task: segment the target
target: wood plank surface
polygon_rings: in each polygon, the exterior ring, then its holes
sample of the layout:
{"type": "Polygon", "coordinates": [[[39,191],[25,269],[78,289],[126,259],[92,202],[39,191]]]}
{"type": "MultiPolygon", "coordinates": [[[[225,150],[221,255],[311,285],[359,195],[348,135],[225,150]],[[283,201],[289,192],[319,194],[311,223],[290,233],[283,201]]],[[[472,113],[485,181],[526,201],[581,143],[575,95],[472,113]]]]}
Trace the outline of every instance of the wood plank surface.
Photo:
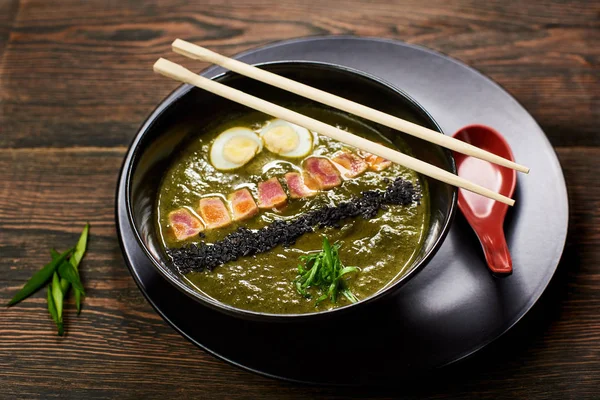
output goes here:
{"type": "Polygon", "coordinates": [[[32,273],[47,261],[49,246],[64,248],[73,244],[86,220],[92,224],[89,253],[82,266],[82,276],[88,292],[82,314],[76,317],[71,303],[65,313],[67,337],[56,337],[46,309],[45,291],[15,307],[0,310],[0,398],[268,398],[459,398],[600,399],[600,179],[597,171],[600,158],[600,4],[586,1],[355,1],[228,0],[220,1],[92,1],[0,0],[0,256],[0,301],[5,303],[32,273]],[[423,45],[461,59],[499,82],[527,108],[545,130],[559,155],[568,185],[571,209],[568,243],[561,265],[547,292],[529,314],[501,340],[464,363],[407,386],[352,389],[293,385],[251,374],[216,359],[189,343],[164,322],[145,300],[125,267],[115,234],[114,198],[117,175],[127,147],[137,128],[156,104],[174,88],[174,83],[151,74],[150,65],[160,55],[168,54],[170,43],[175,36],[198,42],[228,55],[279,39],[322,34],[354,34],[392,38],[423,45]]]}
{"type": "Polygon", "coordinates": [[[331,34],[352,34],[396,38],[447,53],[479,69],[499,82],[529,109],[556,145],[600,145],[596,124],[600,117],[599,73],[600,53],[600,6],[585,2],[507,2],[502,0],[486,2],[375,2],[345,1],[335,8],[325,1],[222,1],[200,5],[185,1],[159,1],[139,3],[126,1],[110,2],[99,0],[87,2],[60,0],[58,8],[53,2],[43,0],[20,3],[0,68],[3,78],[0,96],[5,116],[0,115],[0,125],[11,134],[1,136],[0,145],[7,147],[126,145],[140,123],[157,102],[173,89],[173,83],[147,71],[159,55],[169,54],[170,43],[175,36],[197,42],[228,55],[276,40],[308,35],[331,34]],[[576,112],[579,122],[574,127],[571,118],[576,112]]]}

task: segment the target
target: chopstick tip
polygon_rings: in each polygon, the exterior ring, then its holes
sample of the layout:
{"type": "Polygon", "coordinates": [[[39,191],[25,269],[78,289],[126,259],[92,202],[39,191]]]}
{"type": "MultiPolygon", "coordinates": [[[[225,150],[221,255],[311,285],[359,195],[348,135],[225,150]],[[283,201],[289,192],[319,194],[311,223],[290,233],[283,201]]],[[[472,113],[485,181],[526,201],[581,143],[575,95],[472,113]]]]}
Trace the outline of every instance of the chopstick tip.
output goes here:
{"type": "Polygon", "coordinates": [[[154,72],[160,72],[166,64],[169,61],[161,57],[153,64],[153,68],[154,72]]]}
{"type": "Polygon", "coordinates": [[[219,55],[205,48],[178,38],[172,44],[172,50],[176,53],[183,55],[189,58],[204,61],[212,62],[217,59],[219,55]]]}
{"type": "Polygon", "coordinates": [[[187,43],[187,42],[179,38],[176,38],[172,43],[172,47],[176,47],[181,45],[187,43]]]}
{"type": "Polygon", "coordinates": [[[153,68],[154,72],[173,79],[182,82],[187,83],[191,83],[197,79],[200,79],[197,75],[184,67],[167,59],[160,58],[154,63],[153,68]]]}

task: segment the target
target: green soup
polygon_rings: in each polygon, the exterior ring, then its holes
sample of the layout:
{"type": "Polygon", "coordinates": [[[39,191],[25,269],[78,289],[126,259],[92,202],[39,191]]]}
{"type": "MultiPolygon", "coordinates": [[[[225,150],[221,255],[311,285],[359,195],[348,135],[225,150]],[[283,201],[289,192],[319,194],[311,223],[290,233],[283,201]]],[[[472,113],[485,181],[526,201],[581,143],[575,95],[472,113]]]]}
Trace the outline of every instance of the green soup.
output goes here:
{"type": "MultiPolygon", "coordinates": [[[[238,259],[219,266],[212,271],[192,272],[185,275],[190,285],[211,298],[238,308],[260,312],[285,314],[294,313],[308,313],[346,305],[350,302],[342,296],[333,304],[328,300],[316,305],[315,299],[322,294],[316,289],[310,288],[311,299],[297,293],[293,283],[298,274],[299,256],[320,251],[324,235],[331,243],[340,242],[339,257],[345,265],[359,267],[360,271],[347,277],[345,283],[358,299],[365,299],[381,290],[407,273],[422,244],[428,221],[429,200],[425,181],[420,180],[415,172],[396,165],[379,172],[367,171],[352,179],[344,180],[341,186],[320,192],[314,197],[290,200],[283,210],[262,210],[253,218],[219,229],[205,230],[202,234],[183,241],[176,241],[169,225],[168,213],[183,206],[193,212],[202,197],[219,196],[225,200],[228,193],[243,187],[248,188],[256,198],[256,184],[272,177],[279,177],[301,166],[302,159],[285,159],[265,149],[243,167],[230,171],[219,171],[210,164],[209,155],[211,143],[221,132],[235,126],[248,127],[257,131],[272,118],[260,113],[250,112],[243,116],[208,127],[198,127],[198,135],[189,140],[173,159],[161,182],[156,205],[157,210],[156,227],[165,249],[173,249],[195,242],[214,243],[241,226],[256,230],[278,219],[291,219],[305,212],[328,205],[333,206],[357,196],[366,190],[385,190],[389,182],[399,177],[419,185],[421,189],[421,200],[406,206],[392,206],[379,212],[376,218],[368,220],[359,217],[342,221],[341,226],[318,229],[299,238],[294,246],[287,247],[279,246],[268,252],[238,259]]],[[[409,149],[396,139],[393,144],[372,127],[345,114],[317,108],[296,108],[299,112],[371,140],[383,143],[409,154],[409,149]]],[[[342,143],[313,133],[314,141],[312,155],[329,156],[348,147],[342,143]]]]}

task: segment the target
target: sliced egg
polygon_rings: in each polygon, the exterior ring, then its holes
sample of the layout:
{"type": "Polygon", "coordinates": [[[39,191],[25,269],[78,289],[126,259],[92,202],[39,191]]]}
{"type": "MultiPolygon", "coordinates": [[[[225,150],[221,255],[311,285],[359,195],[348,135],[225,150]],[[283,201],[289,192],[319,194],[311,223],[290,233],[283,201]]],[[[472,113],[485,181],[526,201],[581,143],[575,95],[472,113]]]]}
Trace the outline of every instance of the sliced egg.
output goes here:
{"type": "Polygon", "coordinates": [[[295,158],[304,157],[311,153],[313,145],[313,138],[311,132],[304,128],[280,119],[276,119],[271,121],[262,129],[261,134],[265,147],[270,151],[284,157],[295,158]]]}
{"type": "Polygon", "coordinates": [[[211,147],[210,152],[210,162],[217,170],[232,170],[240,167],[246,164],[257,154],[261,151],[263,146],[262,141],[258,135],[253,131],[247,128],[241,127],[234,127],[223,132],[216,138],[211,147]]]}

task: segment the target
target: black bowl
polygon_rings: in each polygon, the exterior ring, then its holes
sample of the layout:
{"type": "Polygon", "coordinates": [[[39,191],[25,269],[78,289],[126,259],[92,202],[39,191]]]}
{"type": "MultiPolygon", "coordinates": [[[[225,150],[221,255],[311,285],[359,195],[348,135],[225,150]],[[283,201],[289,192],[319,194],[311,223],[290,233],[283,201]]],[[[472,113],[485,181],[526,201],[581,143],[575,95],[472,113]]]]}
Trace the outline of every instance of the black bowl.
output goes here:
{"type": "MultiPolygon", "coordinates": [[[[139,243],[155,267],[169,282],[200,303],[235,316],[263,320],[298,320],[320,316],[337,314],[388,296],[394,293],[425,266],[438,250],[448,231],[456,209],[457,193],[455,187],[421,176],[422,185],[428,185],[430,196],[430,222],[425,241],[410,270],[393,284],[372,296],[357,303],[330,310],[305,314],[276,314],[260,313],[236,308],[219,302],[199,292],[187,284],[183,277],[171,264],[160,244],[155,227],[155,203],[161,178],[178,148],[200,127],[209,124],[218,116],[233,116],[247,112],[247,108],[189,85],[182,85],[164,100],[154,111],[142,126],[133,141],[129,151],[133,153],[131,162],[123,167],[122,173],[126,173],[126,190],[127,214],[139,243]]],[[[377,78],[355,70],[330,64],[307,62],[277,62],[261,64],[261,68],[391,114],[440,132],[440,127],[425,110],[405,93],[377,78]]],[[[213,79],[282,106],[303,105],[325,106],[234,73],[225,73],[213,79]]],[[[455,164],[450,152],[440,147],[369,121],[362,121],[373,126],[392,141],[402,139],[411,149],[415,157],[456,174],[455,164]]]]}

